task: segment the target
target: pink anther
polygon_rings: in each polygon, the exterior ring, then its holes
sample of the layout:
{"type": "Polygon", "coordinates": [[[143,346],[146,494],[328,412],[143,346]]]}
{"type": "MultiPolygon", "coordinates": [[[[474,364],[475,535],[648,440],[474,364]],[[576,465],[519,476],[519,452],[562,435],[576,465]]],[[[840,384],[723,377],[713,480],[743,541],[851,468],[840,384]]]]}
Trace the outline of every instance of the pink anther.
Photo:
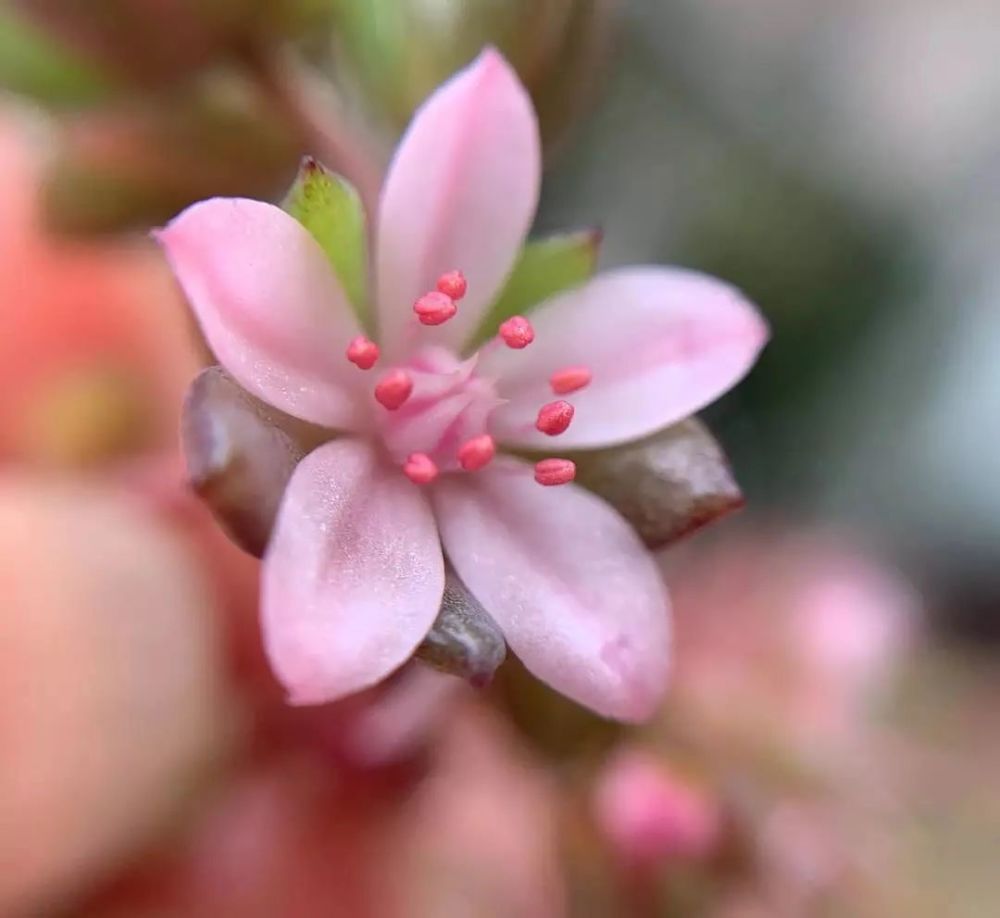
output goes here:
{"type": "Polygon", "coordinates": [[[423,453],[418,452],[409,455],[403,467],[404,474],[414,483],[420,485],[427,485],[437,478],[439,471],[437,466],[430,457],[423,453]]]}
{"type": "Polygon", "coordinates": [[[536,422],[536,428],[547,435],[554,436],[561,434],[569,427],[574,415],[574,408],[570,403],[564,400],[559,400],[543,405],[539,410],[536,422]]]}
{"type": "Polygon", "coordinates": [[[460,465],[466,471],[476,471],[486,466],[494,458],[496,451],[495,441],[492,436],[485,434],[469,440],[460,447],[457,454],[460,465]]]}
{"type": "Polygon", "coordinates": [[[400,369],[393,369],[384,374],[376,385],[374,391],[375,399],[388,410],[395,410],[402,406],[411,395],[413,388],[413,382],[408,373],[400,369]]]}
{"type": "Polygon", "coordinates": [[[362,370],[371,369],[377,361],[379,356],[379,349],[377,344],[363,336],[358,336],[351,341],[346,351],[346,355],[348,360],[362,370]]]}
{"type": "Polygon", "coordinates": [[[451,297],[435,289],[423,295],[413,304],[413,309],[422,325],[435,326],[442,324],[452,318],[457,313],[457,306],[451,297]]]}
{"type": "Polygon", "coordinates": [[[535,334],[533,327],[529,320],[523,316],[514,316],[501,324],[499,328],[499,335],[507,346],[514,349],[522,349],[526,347],[534,340],[535,334]]]}
{"type": "Polygon", "coordinates": [[[592,374],[588,367],[582,366],[573,366],[554,372],[550,378],[550,385],[555,394],[567,394],[581,389],[587,386],[592,380],[592,374]]]}
{"type": "Polygon", "coordinates": [[[536,463],[534,473],[535,481],[544,486],[553,486],[565,484],[574,480],[576,472],[575,462],[558,458],[547,458],[536,463]]]}
{"type": "Polygon", "coordinates": [[[467,290],[467,282],[465,277],[460,270],[452,270],[440,276],[436,283],[436,290],[456,301],[462,299],[467,290]]]}

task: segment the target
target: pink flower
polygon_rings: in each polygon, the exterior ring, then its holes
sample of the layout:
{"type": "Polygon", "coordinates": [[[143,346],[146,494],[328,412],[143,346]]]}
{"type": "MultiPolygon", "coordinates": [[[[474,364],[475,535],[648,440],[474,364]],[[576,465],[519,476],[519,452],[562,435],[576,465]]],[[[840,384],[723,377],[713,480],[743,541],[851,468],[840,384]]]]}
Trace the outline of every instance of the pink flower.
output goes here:
{"type": "Polygon", "coordinates": [[[669,860],[697,859],[706,857],[717,843],[721,831],[719,807],[709,796],[672,771],[652,754],[637,749],[627,748],[618,752],[603,769],[594,788],[592,806],[597,824],[619,858],[635,866],[648,866],[669,860]]]}
{"type": "Polygon", "coordinates": [[[158,235],[219,362],[251,393],[291,415],[339,432],[300,462],[287,489],[265,560],[262,591],[265,638],[272,663],[295,703],[323,703],[376,683],[408,659],[436,619],[444,583],[443,550],[460,577],[500,625],[512,649],[540,679],[604,715],[629,720],[649,717],[664,690],[669,652],[668,599],[652,558],[628,524],[601,499],[571,482],[574,463],[558,456],[533,466],[502,451],[600,448],[633,440],[684,418],[719,397],[746,373],[767,336],[764,320],[734,289],[698,273],[655,267],[618,269],[546,302],[528,320],[515,316],[476,354],[465,348],[515,262],[535,212],[540,180],[539,129],[527,94],[502,56],[491,49],[434,93],[417,113],[389,169],[377,217],[374,261],[376,344],[361,328],[321,247],[297,221],[276,206],[245,199],[214,199],[192,206],[158,235]],[[557,392],[573,409],[552,405],[557,392]]]}

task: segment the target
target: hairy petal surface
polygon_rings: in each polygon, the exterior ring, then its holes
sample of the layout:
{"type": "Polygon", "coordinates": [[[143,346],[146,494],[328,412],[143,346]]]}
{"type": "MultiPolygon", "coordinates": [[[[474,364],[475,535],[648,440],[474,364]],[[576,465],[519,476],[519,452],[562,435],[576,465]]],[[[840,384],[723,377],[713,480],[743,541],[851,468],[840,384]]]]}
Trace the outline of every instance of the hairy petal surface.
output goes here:
{"type": "Polygon", "coordinates": [[[208,343],[222,365],[245,388],[260,399],[298,418],[331,427],[352,428],[357,422],[354,388],[361,382],[358,372],[343,356],[348,342],[360,332],[344,293],[318,243],[296,219],[273,205],[247,199],[216,198],[192,205],[156,235],[192,307],[208,343]]]}
{"type": "Polygon", "coordinates": [[[668,598],[654,563],[629,525],[601,499],[572,484],[546,489],[534,483],[530,466],[505,459],[471,477],[451,476],[435,487],[434,500],[445,549],[459,576],[500,626],[511,648],[534,674],[560,692],[606,716],[624,720],[642,720],[651,715],[665,687],[669,650],[668,598]]]}
{"type": "Polygon", "coordinates": [[[576,409],[572,425],[555,440],[563,448],[588,448],[612,445],[642,437],[693,414],[726,392],[747,373],[768,337],[767,325],[756,309],[735,288],[700,273],[672,268],[636,267],[615,270],[601,275],[579,289],[552,298],[532,315],[536,341],[522,352],[498,347],[481,357],[480,373],[500,377],[499,393],[510,401],[493,415],[494,432],[502,442],[517,446],[552,448],[553,440],[534,427],[539,407],[553,398],[548,381],[552,373],[568,366],[588,366],[593,380],[586,388],[566,396],[576,409]]]}
{"type": "Polygon", "coordinates": [[[418,110],[395,155],[383,191],[377,228],[376,273],[380,343],[389,359],[397,360],[416,344],[431,341],[459,348],[473,333],[516,260],[536,208],[540,183],[541,159],[538,126],[529,96],[510,66],[497,51],[488,48],[473,63],[438,89],[418,110]],[[464,272],[469,285],[455,318],[432,330],[421,326],[412,313],[412,302],[434,287],[437,277],[455,268],[464,272]]]}
{"type": "Polygon", "coordinates": [[[444,587],[444,567],[433,516],[423,493],[395,469],[382,465],[370,447],[361,441],[344,439],[322,445],[299,463],[289,484],[265,559],[262,577],[262,612],[266,647],[274,669],[295,704],[327,702],[375,684],[404,663],[427,634],[439,611],[444,587]]]}

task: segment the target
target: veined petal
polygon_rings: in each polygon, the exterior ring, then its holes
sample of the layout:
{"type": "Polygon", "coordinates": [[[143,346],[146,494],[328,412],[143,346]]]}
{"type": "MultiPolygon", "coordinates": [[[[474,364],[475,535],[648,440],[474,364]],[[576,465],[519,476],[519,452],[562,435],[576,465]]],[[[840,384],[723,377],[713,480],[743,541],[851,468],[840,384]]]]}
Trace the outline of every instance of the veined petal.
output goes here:
{"type": "Polygon", "coordinates": [[[529,465],[504,459],[471,476],[449,476],[434,488],[435,508],[447,554],[461,578],[501,628],[512,649],[534,674],[557,690],[604,715],[623,720],[643,720],[652,713],[665,687],[669,650],[668,600],[655,564],[629,525],[599,498],[572,484],[547,489],[535,483],[529,465]]]}
{"type": "Polygon", "coordinates": [[[246,389],[269,404],[302,419],[331,427],[350,428],[357,422],[353,392],[359,373],[343,356],[347,344],[359,329],[344,293],[318,243],[298,221],[277,207],[253,200],[216,198],[193,205],[156,234],[199,322],[206,339],[221,364],[246,389]]]}
{"type": "Polygon", "coordinates": [[[322,445],[299,463],[291,479],[264,562],[262,578],[262,614],[266,646],[274,670],[287,689],[292,702],[303,704],[328,702],[375,684],[405,662],[424,638],[438,614],[444,587],[443,559],[431,509],[423,494],[396,469],[381,465],[373,450],[360,440],[342,439],[322,445]]]}
{"type": "Polygon", "coordinates": [[[443,343],[457,349],[473,333],[513,265],[534,216],[540,184],[540,145],[537,122],[530,99],[513,70],[498,52],[488,48],[472,64],[438,89],[418,110],[395,155],[383,189],[377,231],[376,274],[380,343],[390,359],[399,360],[407,349],[430,342],[443,343]],[[453,269],[462,270],[469,284],[455,318],[434,329],[421,326],[412,313],[413,301],[434,287],[438,276],[453,269]]]}
{"type": "Polygon", "coordinates": [[[590,448],[617,444],[639,438],[687,417],[718,398],[747,373],[768,337],[767,325],[756,309],[735,288],[700,273],[671,268],[633,267],[604,273],[579,289],[553,298],[532,314],[535,342],[521,352],[498,347],[481,357],[479,373],[500,377],[499,392],[510,401],[493,414],[492,431],[504,443],[525,447],[590,448]],[[552,373],[568,366],[587,366],[593,377],[588,387],[565,396],[576,408],[569,430],[552,439],[534,428],[539,407],[554,398],[548,381],[552,373]]]}

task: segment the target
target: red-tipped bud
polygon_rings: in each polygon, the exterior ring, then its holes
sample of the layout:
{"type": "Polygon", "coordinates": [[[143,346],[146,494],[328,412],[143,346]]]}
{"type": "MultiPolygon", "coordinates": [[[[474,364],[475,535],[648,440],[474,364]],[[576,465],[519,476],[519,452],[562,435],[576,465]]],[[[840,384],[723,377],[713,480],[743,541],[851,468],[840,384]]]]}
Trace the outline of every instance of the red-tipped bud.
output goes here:
{"type": "Polygon", "coordinates": [[[397,368],[386,373],[375,386],[374,395],[376,400],[388,410],[395,410],[402,406],[411,395],[413,387],[412,378],[404,371],[397,368]]]}
{"type": "Polygon", "coordinates": [[[360,369],[365,370],[371,369],[377,361],[379,356],[379,348],[374,342],[363,336],[358,336],[351,341],[346,351],[347,359],[360,369]]]}
{"type": "Polygon", "coordinates": [[[458,451],[458,459],[462,468],[467,471],[475,471],[484,467],[494,458],[496,450],[495,442],[491,436],[487,434],[472,439],[463,444],[458,451]]]}
{"type": "Polygon", "coordinates": [[[454,301],[448,295],[436,290],[427,293],[420,297],[413,305],[413,309],[421,323],[428,326],[436,326],[442,324],[452,318],[457,313],[457,307],[454,301]]]}
{"type": "Polygon", "coordinates": [[[441,275],[436,282],[436,290],[456,301],[462,299],[467,290],[467,281],[461,271],[454,270],[441,275]]]}
{"type": "Polygon", "coordinates": [[[536,422],[536,428],[547,435],[554,436],[561,434],[567,430],[574,416],[574,408],[570,403],[564,400],[558,400],[545,405],[539,410],[536,422]]]}
{"type": "Polygon", "coordinates": [[[499,328],[499,335],[506,345],[513,349],[522,349],[528,346],[534,340],[535,334],[533,327],[529,320],[522,316],[514,316],[502,323],[499,328]]]}
{"type": "Polygon", "coordinates": [[[534,473],[535,482],[544,486],[555,486],[565,484],[574,480],[576,473],[575,463],[570,460],[555,458],[547,458],[536,463],[534,473]]]}

